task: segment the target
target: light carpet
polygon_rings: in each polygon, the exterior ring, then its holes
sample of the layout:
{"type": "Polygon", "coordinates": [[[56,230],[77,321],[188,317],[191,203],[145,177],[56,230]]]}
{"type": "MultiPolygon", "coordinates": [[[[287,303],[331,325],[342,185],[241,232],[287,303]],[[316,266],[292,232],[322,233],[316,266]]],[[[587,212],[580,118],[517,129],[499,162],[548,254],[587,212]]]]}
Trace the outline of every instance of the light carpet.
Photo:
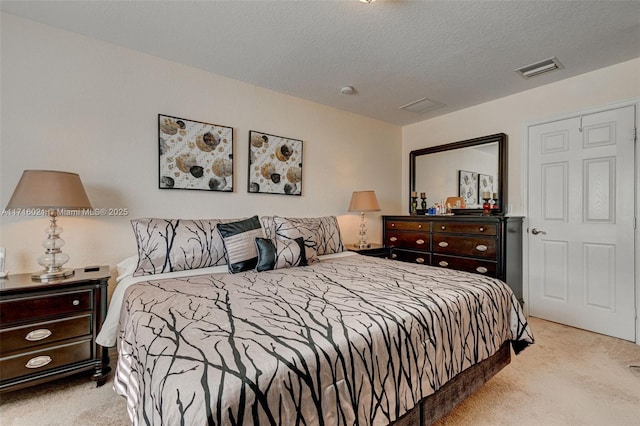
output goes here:
{"type": "MultiPolygon", "coordinates": [[[[458,425],[640,425],[640,369],[628,367],[633,364],[640,364],[640,345],[530,317],[530,323],[537,343],[513,358],[511,364],[436,424],[439,426],[458,425]]],[[[34,387],[0,395],[0,422],[3,426],[16,425],[129,425],[125,401],[112,390],[112,381],[99,388],[84,374],[34,387]]]]}

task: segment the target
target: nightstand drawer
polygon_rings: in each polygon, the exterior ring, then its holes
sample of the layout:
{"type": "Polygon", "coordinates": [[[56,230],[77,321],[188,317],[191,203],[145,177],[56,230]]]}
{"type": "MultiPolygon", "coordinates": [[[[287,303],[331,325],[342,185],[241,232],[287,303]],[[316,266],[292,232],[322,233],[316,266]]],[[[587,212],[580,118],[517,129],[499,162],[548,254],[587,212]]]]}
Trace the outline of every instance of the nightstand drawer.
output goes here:
{"type": "Polygon", "coordinates": [[[7,329],[0,331],[0,340],[2,344],[0,347],[0,356],[16,350],[24,351],[36,346],[58,342],[67,339],[90,335],[91,331],[92,315],[87,314],[78,316],[45,322],[7,329]]]}
{"type": "Polygon", "coordinates": [[[0,322],[5,328],[8,324],[29,320],[34,320],[51,316],[91,310],[92,308],[91,302],[92,294],[90,290],[85,291],[70,292],[54,295],[34,297],[28,297],[4,301],[0,303],[0,322]]]}
{"type": "Polygon", "coordinates": [[[494,277],[496,276],[497,263],[488,261],[458,257],[438,255],[433,255],[433,266],[436,266],[458,270],[466,271],[494,277]]]}
{"type": "Polygon", "coordinates": [[[430,223],[421,221],[387,221],[385,224],[387,230],[393,230],[395,229],[402,230],[419,231],[430,232],[430,223]]]}
{"type": "Polygon", "coordinates": [[[440,223],[434,223],[433,232],[444,233],[458,233],[480,235],[486,235],[493,236],[497,235],[497,225],[484,223],[470,223],[448,222],[442,222],[440,223]]]}
{"type": "Polygon", "coordinates": [[[433,234],[433,249],[434,253],[442,253],[495,259],[497,254],[496,242],[495,238],[487,237],[470,237],[449,235],[437,234],[433,234]]]}
{"type": "Polygon", "coordinates": [[[385,245],[388,247],[394,247],[411,248],[421,250],[430,250],[430,234],[426,233],[410,232],[386,232],[385,245]]]}
{"type": "Polygon", "coordinates": [[[92,340],[87,340],[64,345],[57,346],[10,357],[0,358],[0,380],[5,380],[36,373],[79,362],[92,359],[92,353],[91,348],[92,340]]]}
{"type": "Polygon", "coordinates": [[[430,264],[431,254],[417,251],[405,250],[393,249],[391,252],[391,259],[407,262],[429,265],[430,264]]]}

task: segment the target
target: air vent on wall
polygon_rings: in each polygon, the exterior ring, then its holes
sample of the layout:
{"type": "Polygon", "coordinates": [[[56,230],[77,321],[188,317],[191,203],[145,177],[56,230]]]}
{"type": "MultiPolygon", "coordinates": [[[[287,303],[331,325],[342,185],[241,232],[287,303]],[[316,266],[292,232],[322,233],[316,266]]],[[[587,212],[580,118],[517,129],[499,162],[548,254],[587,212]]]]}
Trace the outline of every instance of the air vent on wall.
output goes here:
{"type": "Polygon", "coordinates": [[[558,60],[555,56],[526,66],[525,66],[515,70],[517,72],[524,78],[527,79],[543,74],[564,68],[562,64],[558,60]]]}
{"type": "Polygon", "coordinates": [[[425,97],[412,102],[400,107],[402,109],[413,112],[418,114],[422,114],[435,109],[445,106],[445,104],[435,101],[429,99],[425,97]]]}

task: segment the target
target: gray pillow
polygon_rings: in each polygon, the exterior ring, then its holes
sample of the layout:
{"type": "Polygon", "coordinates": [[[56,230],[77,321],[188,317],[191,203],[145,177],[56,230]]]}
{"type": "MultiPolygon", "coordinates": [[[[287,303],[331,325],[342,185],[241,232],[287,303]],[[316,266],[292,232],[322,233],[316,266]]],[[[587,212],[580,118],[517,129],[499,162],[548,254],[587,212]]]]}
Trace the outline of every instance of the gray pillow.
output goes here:
{"type": "MultiPolygon", "coordinates": [[[[344,252],[344,247],[339,227],[336,216],[324,216],[315,218],[283,218],[295,225],[299,225],[303,226],[316,224],[318,225],[315,237],[317,254],[322,255],[344,252]]],[[[276,216],[262,216],[261,221],[267,238],[276,239],[276,234],[275,230],[276,226],[275,221],[276,216]]]]}
{"type": "Polygon", "coordinates": [[[317,241],[317,237],[319,233],[319,228],[320,224],[316,222],[294,222],[284,218],[278,217],[274,217],[275,229],[275,240],[294,240],[297,238],[302,237],[304,241],[306,261],[309,265],[319,261],[317,250],[318,245],[317,241]]]}
{"type": "Polygon", "coordinates": [[[131,221],[138,249],[138,264],[133,275],[138,276],[201,268],[225,264],[224,246],[216,227],[220,223],[233,222],[239,219],[205,219],[201,220],[175,219],[142,218],[131,221]]]}

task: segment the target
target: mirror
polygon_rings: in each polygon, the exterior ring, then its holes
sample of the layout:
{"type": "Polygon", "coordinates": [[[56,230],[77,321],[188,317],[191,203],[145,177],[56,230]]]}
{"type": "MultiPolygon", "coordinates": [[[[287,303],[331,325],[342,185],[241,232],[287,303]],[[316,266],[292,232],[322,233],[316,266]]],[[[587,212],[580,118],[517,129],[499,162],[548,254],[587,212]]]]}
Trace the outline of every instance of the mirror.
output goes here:
{"type": "MultiPolygon", "coordinates": [[[[410,152],[410,192],[416,192],[419,198],[422,193],[426,193],[427,208],[444,201],[449,197],[464,197],[465,207],[451,206],[454,214],[482,214],[483,194],[489,193],[495,205],[491,210],[491,214],[504,214],[506,205],[507,185],[507,134],[500,133],[493,135],[415,150],[410,152]]],[[[421,209],[421,201],[418,197],[418,209],[421,209]]],[[[409,210],[411,212],[411,198],[409,210]]]]}

